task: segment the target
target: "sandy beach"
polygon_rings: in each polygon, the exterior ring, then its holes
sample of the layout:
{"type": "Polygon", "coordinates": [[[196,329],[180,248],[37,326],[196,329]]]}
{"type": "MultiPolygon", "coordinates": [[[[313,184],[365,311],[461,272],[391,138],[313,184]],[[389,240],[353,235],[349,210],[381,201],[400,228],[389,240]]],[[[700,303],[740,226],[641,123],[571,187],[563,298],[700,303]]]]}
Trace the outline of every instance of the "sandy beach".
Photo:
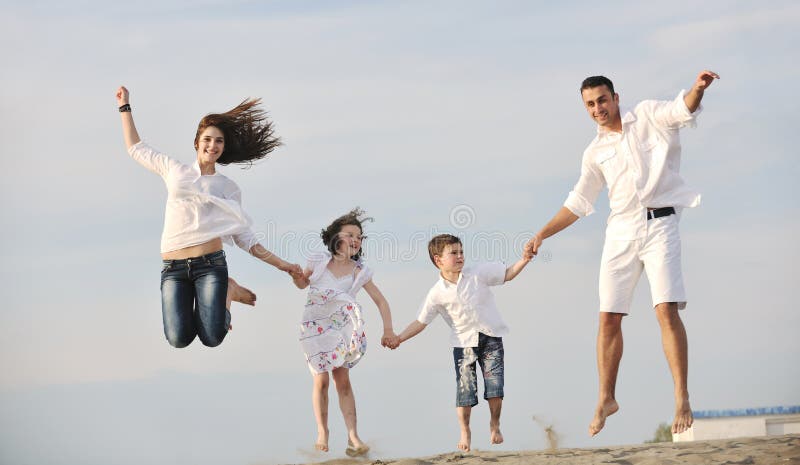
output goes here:
{"type": "Polygon", "coordinates": [[[546,451],[495,452],[475,451],[466,454],[450,453],[420,458],[393,459],[374,457],[363,459],[337,459],[321,462],[308,462],[329,465],[369,464],[374,465],[477,465],[487,463],[502,465],[583,465],[606,464],[629,465],[702,465],[712,464],[743,465],[800,465],[800,435],[793,435],[672,443],[642,444],[599,448],[561,449],[546,451]]]}

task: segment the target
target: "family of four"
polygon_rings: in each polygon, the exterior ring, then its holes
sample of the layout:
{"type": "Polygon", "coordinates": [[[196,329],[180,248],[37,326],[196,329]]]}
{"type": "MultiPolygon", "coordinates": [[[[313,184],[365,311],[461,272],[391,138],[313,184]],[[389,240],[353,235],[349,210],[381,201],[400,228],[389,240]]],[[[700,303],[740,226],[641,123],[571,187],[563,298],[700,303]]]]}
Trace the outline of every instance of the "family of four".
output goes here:
{"type": "Polygon", "coordinates": [[[266,156],[282,144],[257,100],[246,100],[229,112],[206,115],[199,123],[194,141],[196,160],[192,165],[183,164],[142,142],[133,122],[128,90],[121,86],[116,93],[126,146],[131,157],[164,179],[168,194],[161,245],[162,260],[161,287],[164,333],[172,347],[185,347],[197,337],[205,346],[218,346],[232,328],[230,310],[232,301],[254,306],[257,296],[229,276],[222,242],[233,244],[288,275],[299,289],[309,289],[301,324],[300,342],[313,378],[312,401],[318,432],[316,449],[328,451],[328,387],[332,376],[348,433],[347,455],[362,456],[370,449],[358,436],[356,406],[348,371],[365,355],[367,343],[361,307],[355,297],[363,287],[378,308],[384,328],[381,344],[393,350],[422,331],[439,315],[450,328],[456,378],[456,409],[461,432],[458,449],[471,450],[470,412],[478,402],[477,364],[482,369],[483,395],[490,408],[490,443],[503,443],[500,421],[504,391],[504,337],[508,332],[490,288],[514,279],[538,252],[542,242],[593,211],[593,205],[604,187],[608,188],[610,208],[599,278],[600,311],[597,347],[599,398],[588,432],[595,436],[619,407],[614,392],[623,346],[621,323],[630,310],[633,292],[643,270],[648,276],[654,310],[661,328],[663,348],[674,380],[675,408],[672,433],[688,430],[693,421],[687,385],[688,357],[686,332],[678,312],[687,302],[681,269],[679,220],[682,209],[697,206],[701,197],[681,179],[679,129],[694,125],[705,90],[719,75],[702,70],[688,92],[683,91],[672,101],[647,100],[624,109],[610,79],[602,76],[588,77],[579,88],[586,111],[597,124],[597,134],[584,152],[580,176],[561,209],[527,242],[521,258],[510,266],[495,262],[466,267],[461,239],[446,233],[430,239],[428,254],[440,277],[427,294],[416,319],[398,334],[394,332],[389,304],[373,280],[373,273],[362,260],[363,223],[369,219],[357,208],[336,219],[320,233],[326,249],[312,256],[305,267],[285,261],[260,244],[251,228],[252,222],[241,206],[241,192],[235,183],[216,171],[216,165],[249,164],[266,156]]]}

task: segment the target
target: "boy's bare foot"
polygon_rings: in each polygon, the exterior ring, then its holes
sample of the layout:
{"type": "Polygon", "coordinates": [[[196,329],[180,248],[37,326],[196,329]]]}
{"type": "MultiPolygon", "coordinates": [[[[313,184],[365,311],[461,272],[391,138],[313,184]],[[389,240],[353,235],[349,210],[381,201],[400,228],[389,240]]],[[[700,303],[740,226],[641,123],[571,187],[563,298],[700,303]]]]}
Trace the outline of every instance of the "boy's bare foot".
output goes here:
{"type": "Polygon", "coordinates": [[[676,411],[671,431],[674,435],[683,432],[690,428],[693,422],[693,415],[688,400],[680,401],[676,404],[676,411]]]}
{"type": "Polygon", "coordinates": [[[254,306],[256,301],[256,295],[250,290],[240,285],[234,280],[231,278],[228,279],[229,291],[231,295],[231,300],[233,301],[242,303],[246,305],[254,306]]]}
{"type": "Polygon", "coordinates": [[[596,435],[604,426],[606,418],[618,411],[619,407],[618,403],[613,398],[599,404],[596,409],[594,417],[589,427],[589,432],[590,436],[596,435]]]}
{"type": "Polygon", "coordinates": [[[503,436],[500,430],[499,425],[494,426],[490,424],[490,440],[491,444],[502,444],[504,440],[503,436]]]}
{"type": "Polygon", "coordinates": [[[323,452],[329,452],[328,441],[329,432],[326,430],[318,432],[318,437],[315,446],[316,450],[323,452]]]}
{"type": "Polygon", "coordinates": [[[461,436],[458,445],[458,449],[465,452],[469,452],[471,445],[471,430],[468,428],[465,429],[463,427],[461,431],[461,436]]]}

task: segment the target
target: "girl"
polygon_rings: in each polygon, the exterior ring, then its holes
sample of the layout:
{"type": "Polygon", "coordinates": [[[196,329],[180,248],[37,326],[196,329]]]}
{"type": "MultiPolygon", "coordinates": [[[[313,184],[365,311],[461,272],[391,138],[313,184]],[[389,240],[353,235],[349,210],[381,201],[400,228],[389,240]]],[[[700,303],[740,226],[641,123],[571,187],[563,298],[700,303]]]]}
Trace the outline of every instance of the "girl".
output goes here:
{"type": "Polygon", "coordinates": [[[373,272],[361,261],[362,222],[372,218],[363,218],[364,211],[357,208],[338,218],[320,234],[327,251],[311,258],[302,276],[293,276],[295,285],[301,289],[310,286],[307,302],[303,316],[300,339],[313,379],[312,402],[318,429],[316,449],[324,452],[328,452],[328,399],[329,373],[331,373],[338,393],[340,407],[348,433],[347,455],[352,457],[365,455],[370,448],[358,437],[355,401],[349,377],[349,369],[356,365],[366,351],[366,340],[360,305],[355,300],[356,293],[363,287],[377,306],[383,321],[384,332],[381,342],[383,346],[396,345],[398,341],[393,329],[390,309],[387,301],[372,280],[373,272]]]}
{"type": "Polygon", "coordinates": [[[232,300],[254,306],[256,296],[229,277],[222,243],[233,241],[240,247],[265,262],[290,274],[302,276],[300,265],[290,264],[268,251],[258,243],[250,227],[250,220],[241,207],[241,192],[233,181],[216,172],[216,165],[234,163],[249,164],[264,157],[281,144],[279,138],[274,136],[272,124],[257,106],[260,100],[247,100],[228,112],[207,115],[199,123],[194,142],[197,158],[192,165],[183,164],[154,149],[141,141],[133,121],[128,90],[120,86],[116,95],[122,122],[123,135],[130,157],[165,179],[168,194],[161,245],[163,264],[161,275],[162,310],[165,337],[173,347],[181,348],[190,344],[197,335],[205,346],[214,347],[221,343],[230,328],[230,305],[232,300]]]}

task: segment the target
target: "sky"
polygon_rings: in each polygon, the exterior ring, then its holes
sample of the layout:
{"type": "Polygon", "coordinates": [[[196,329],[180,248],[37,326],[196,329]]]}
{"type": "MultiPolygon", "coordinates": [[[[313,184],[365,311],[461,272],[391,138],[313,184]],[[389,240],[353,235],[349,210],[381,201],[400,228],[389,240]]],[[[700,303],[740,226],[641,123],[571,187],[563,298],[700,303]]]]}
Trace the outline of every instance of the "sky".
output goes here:
{"type": "MultiPolygon", "coordinates": [[[[183,162],[192,163],[195,125],[205,113],[225,111],[248,97],[260,97],[285,145],[251,169],[221,168],[242,189],[244,204],[267,248],[298,264],[320,246],[317,233],[333,219],[359,205],[376,220],[366,226],[365,258],[389,303],[397,330],[411,322],[437,274],[424,250],[431,235],[449,231],[463,238],[468,262],[514,261],[526,240],[557,211],[578,177],[581,155],[596,130],[581,104],[577,87],[587,75],[610,76],[625,106],[646,99],[672,99],[705,68],[721,74],[706,94],[697,128],[682,130],[682,176],[703,193],[702,205],[682,214],[683,269],[690,303],[682,314],[689,337],[689,387],[694,410],[800,405],[800,318],[795,305],[800,217],[796,142],[800,5],[793,1],[549,2],[222,1],[45,2],[4,1],[0,23],[0,133],[2,137],[2,311],[0,315],[0,462],[20,464],[272,464],[309,462],[345,456],[346,433],[331,390],[331,453],[312,453],[316,430],[310,403],[311,381],[297,338],[305,296],[284,275],[235,249],[227,249],[230,274],[259,295],[256,308],[233,305],[233,330],[219,348],[172,349],[163,337],[158,276],[165,192],[162,180],[133,162],[125,152],[114,93],[120,84],[127,87],[141,138],[183,162]]],[[[511,333],[506,339],[506,395],[503,414],[504,445],[488,445],[488,408],[483,401],[473,412],[473,447],[482,450],[546,449],[544,426],[553,426],[562,448],[642,443],[673,416],[672,387],[645,279],[639,282],[631,315],[624,321],[625,349],[616,390],[621,409],[595,439],[586,433],[596,399],[597,274],[609,201],[602,194],[596,212],[544,243],[541,255],[514,280],[493,290],[511,333]]],[[[441,319],[393,352],[379,347],[380,317],[365,293],[361,293],[371,346],[352,374],[362,438],[372,445],[375,459],[453,452],[458,438],[449,332],[441,319]]]]}

